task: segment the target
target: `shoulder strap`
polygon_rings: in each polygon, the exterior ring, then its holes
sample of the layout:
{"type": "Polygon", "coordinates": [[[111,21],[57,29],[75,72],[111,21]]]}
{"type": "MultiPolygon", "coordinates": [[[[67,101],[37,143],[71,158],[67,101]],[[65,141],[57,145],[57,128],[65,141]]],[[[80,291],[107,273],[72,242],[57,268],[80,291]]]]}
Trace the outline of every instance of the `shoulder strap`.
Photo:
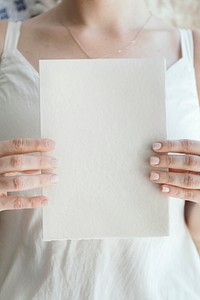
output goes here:
{"type": "Polygon", "coordinates": [[[194,66],[194,44],[192,30],[190,29],[180,29],[181,37],[182,57],[183,56],[185,58],[194,66]]]}
{"type": "Polygon", "coordinates": [[[10,51],[17,48],[19,36],[20,35],[21,21],[16,22],[10,21],[9,20],[7,27],[7,31],[6,31],[4,47],[4,52],[10,51]]]}

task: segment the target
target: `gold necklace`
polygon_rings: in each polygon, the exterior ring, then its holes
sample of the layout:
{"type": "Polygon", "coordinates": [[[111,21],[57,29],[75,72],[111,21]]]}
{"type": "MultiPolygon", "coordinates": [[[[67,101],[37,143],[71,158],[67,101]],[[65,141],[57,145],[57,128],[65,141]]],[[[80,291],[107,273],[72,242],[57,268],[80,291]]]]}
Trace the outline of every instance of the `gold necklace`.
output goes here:
{"type": "Polygon", "coordinates": [[[59,19],[59,22],[66,28],[70,34],[81,50],[82,51],[83,51],[86,56],[91,59],[100,58],[104,58],[113,54],[117,52],[118,53],[124,52],[122,51],[127,48],[130,44],[134,44],[137,38],[141,33],[144,29],[147,24],[150,20],[152,16],[152,12],[151,11],[149,16],[143,25],[138,31],[134,37],[128,44],[121,48],[109,53],[104,55],[100,57],[93,57],[89,56],[87,52],[84,49],[84,48],[77,39],[72,32],[68,26],[63,24],[59,19]]]}

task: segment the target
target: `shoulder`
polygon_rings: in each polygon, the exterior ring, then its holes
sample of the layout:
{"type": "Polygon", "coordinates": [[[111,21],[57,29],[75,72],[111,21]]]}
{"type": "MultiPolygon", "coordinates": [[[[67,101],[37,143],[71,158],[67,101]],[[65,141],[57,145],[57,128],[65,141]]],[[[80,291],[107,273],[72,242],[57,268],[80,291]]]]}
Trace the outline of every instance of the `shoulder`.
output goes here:
{"type": "Polygon", "coordinates": [[[195,42],[195,46],[200,47],[200,29],[195,29],[193,30],[192,30],[194,41],[195,42]]]}
{"type": "Polygon", "coordinates": [[[192,30],[194,43],[194,62],[196,77],[197,87],[199,98],[199,105],[200,103],[200,30],[198,29],[194,29],[196,30],[192,30]]]}
{"type": "Polygon", "coordinates": [[[196,30],[192,30],[194,43],[194,54],[195,64],[197,68],[200,68],[200,29],[194,29],[196,30]]]}
{"type": "MultiPolygon", "coordinates": [[[[48,26],[48,23],[44,21],[47,20],[48,20],[48,14],[46,13],[44,13],[40,15],[30,19],[21,22],[27,25],[23,27],[26,27],[30,38],[30,33],[32,34],[37,31],[38,32],[40,32],[45,25],[48,26]]],[[[9,20],[0,20],[0,61],[3,52],[5,40],[5,37],[9,20]]]]}
{"type": "Polygon", "coordinates": [[[5,39],[6,30],[7,30],[8,21],[6,20],[0,20],[0,59],[3,51],[5,39]]]}

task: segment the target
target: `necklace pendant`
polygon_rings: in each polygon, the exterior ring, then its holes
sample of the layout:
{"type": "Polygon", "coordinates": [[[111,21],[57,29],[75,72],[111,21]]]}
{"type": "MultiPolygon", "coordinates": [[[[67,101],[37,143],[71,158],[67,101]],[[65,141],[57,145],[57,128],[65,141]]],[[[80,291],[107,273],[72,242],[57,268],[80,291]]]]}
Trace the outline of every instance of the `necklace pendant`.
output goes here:
{"type": "MultiPolygon", "coordinates": [[[[122,48],[117,50],[113,52],[100,57],[97,57],[98,58],[104,58],[109,56],[110,54],[118,52],[116,53],[122,53],[124,49],[126,49],[129,45],[130,47],[130,44],[135,44],[137,38],[141,33],[144,29],[144,28],[151,18],[152,14],[152,12],[150,12],[150,14],[147,20],[146,21],[134,37],[134,39],[133,40],[129,42],[129,44],[122,48]]],[[[71,30],[67,25],[65,26],[60,20],[60,22],[69,32],[71,36],[76,43],[82,51],[87,57],[91,59],[96,57],[92,57],[90,56],[89,56],[82,46],[81,44],[74,35],[71,30]]]]}

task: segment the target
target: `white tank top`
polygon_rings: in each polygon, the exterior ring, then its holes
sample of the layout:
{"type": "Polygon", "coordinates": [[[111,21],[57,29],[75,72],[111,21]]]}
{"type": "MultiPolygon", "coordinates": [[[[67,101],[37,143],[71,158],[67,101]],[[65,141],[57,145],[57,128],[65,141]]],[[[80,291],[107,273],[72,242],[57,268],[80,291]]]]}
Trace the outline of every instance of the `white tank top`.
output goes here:
{"type": "MultiPolygon", "coordinates": [[[[184,200],[175,198],[169,198],[170,226],[170,237],[151,238],[91,240],[42,242],[42,208],[34,209],[4,211],[0,213],[0,299],[28,300],[32,299],[65,300],[154,300],[200,300],[200,261],[198,253],[184,221],[184,200]]],[[[4,140],[19,137],[40,137],[39,88],[39,74],[20,52],[17,48],[21,22],[9,22],[5,42],[4,50],[0,66],[0,140],[4,140]]],[[[168,69],[166,75],[166,103],[167,133],[168,139],[179,139],[186,138],[200,140],[200,115],[193,62],[193,39],[191,30],[179,29],[182,48],[182,58],[168,69]]],[[[21,192],[22,195],[40,195],[41,189],[21,192]]]]}

